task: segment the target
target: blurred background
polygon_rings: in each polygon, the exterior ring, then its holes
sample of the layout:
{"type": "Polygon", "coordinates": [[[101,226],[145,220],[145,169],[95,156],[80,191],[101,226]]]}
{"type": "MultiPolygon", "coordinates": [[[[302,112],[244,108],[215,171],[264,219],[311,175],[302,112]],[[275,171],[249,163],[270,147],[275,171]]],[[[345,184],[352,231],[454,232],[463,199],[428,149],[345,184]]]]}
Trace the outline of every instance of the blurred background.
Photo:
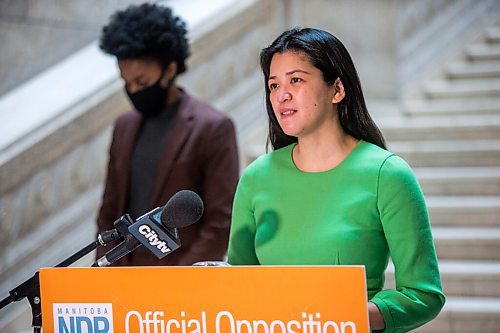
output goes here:
{"type": "MultiPolygon", "coordinates": [[[[308,26],[326,29],[341,39],[350,52],[360,75],[369,110],[381,128],[390,149],[407,160],[414,169],[426,195],[447,301],[442,314],[417,332],[500,332],[500,0],[173,0],[162,1],[188,22],[192,50],[187,73],[179,78],[179,84],[192,94],[209,102],[232,117],[237,126],[242,169],[258,155],[265,153],[266,125],[262,77],[258,65],[258,53],[284,30],[296,26],[308,26]]],[[[114,11],[144,1],[124,0],[0,0],[0,181],[0,299],[42,267],[52,267],[95,240],[95,214],[99,207],[113,120],[129,107],[114,59],[99,51],[96,41],[103,26],[114,11]]],[[[31,310],[26,298],[0,310],[0,333],[31,332],[31,310]]],[[[94,258],[91,253],[74,265],[89,266],[94,258]]],[[[388,286],[393,283],[391,267],[387,275],[388,286]]]]}

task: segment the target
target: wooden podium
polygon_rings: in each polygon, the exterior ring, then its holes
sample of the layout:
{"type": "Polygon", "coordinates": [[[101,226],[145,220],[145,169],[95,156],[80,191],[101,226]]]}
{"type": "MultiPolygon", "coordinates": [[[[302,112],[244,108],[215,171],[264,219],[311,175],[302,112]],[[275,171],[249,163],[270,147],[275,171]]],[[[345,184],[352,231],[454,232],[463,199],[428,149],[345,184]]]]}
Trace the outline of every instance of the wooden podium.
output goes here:
{"type": "Polygon", "coordinates": [[[43,324],[43,333],[106,333],[110,332],[165,333],[350,333],[369,332],[365,275],[364,266],[231,266],[227,267],[128,267],[94,268],[46,268],[40,270],[40,278],[43,324]]]}

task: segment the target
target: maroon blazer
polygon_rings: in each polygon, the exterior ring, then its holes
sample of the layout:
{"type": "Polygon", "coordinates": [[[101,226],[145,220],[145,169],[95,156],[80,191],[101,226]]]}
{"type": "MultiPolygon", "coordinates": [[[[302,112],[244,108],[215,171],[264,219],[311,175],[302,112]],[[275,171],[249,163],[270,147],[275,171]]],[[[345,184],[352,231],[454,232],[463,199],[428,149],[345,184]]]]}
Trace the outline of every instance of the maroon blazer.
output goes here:
{"type": "MultiPolygon", "coordinates": [[[[179,229],[181,247],[169,255],[160,260],[142,246],[114,264],[119,265],[190,265],[196,261],[222,260],[227,248],[233,199],[239,175],[239,162],[234,124],[227,116],[183,92],[177,114],[174,118],[159,165],[150,205],[150,210],[164,205],[173,194],[184,189],[193,191],[200,195],[204,204],[204,212],[201,220],[188,227],[179,229]]],[[[102,203],[97,219],[98,233],[112,229],[115,220],[125,214],[128,185],[133,150],[142,120],[142,115],[134,110],[120,116],[116,121],[109,153],[109,161],[102,203]]],[[[98,248],[97,259],[102,256],[117,243],[98,248]]]]}

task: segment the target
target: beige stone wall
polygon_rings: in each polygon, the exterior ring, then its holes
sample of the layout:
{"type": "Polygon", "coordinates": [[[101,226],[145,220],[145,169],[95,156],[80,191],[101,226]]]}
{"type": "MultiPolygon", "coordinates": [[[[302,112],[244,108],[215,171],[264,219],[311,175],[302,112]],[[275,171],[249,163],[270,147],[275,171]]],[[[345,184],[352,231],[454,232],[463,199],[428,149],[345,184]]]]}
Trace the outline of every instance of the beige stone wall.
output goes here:
{"type": "Polygon", "coordinates": [[[0,5],[0,45],[2,45],[0,55],[0,96],[8,91],[96,39],[99,35],[102,25],[108,21],[109,15],[118,9],[124,8],[130,4],[144,2],[139,0],[69,0],[1,0],[0,5]]]}

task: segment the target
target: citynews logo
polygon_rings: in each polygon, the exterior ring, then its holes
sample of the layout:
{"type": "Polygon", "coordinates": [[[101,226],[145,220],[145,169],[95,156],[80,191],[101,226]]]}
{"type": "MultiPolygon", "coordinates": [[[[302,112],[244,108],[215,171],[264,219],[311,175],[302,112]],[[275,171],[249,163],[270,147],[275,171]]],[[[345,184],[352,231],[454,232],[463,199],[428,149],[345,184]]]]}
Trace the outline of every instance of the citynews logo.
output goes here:
{"type": "Polygon", "coordinates": [[[163,253],[167,253],[172,251],[171,250],[165,241],[160,239],[160,238],[156,231],[152,229],[149,225],[145,224],[141,224],[138,229],[139,233],[145,237],[148,241],[150,245],[154,246],[163,253]]]}
{"type": "Polygon", "coordinates": [[[113,323],[113,318],[112,303],[53,303],[54,333],[109,333],[114,332],[113,323]]]}

